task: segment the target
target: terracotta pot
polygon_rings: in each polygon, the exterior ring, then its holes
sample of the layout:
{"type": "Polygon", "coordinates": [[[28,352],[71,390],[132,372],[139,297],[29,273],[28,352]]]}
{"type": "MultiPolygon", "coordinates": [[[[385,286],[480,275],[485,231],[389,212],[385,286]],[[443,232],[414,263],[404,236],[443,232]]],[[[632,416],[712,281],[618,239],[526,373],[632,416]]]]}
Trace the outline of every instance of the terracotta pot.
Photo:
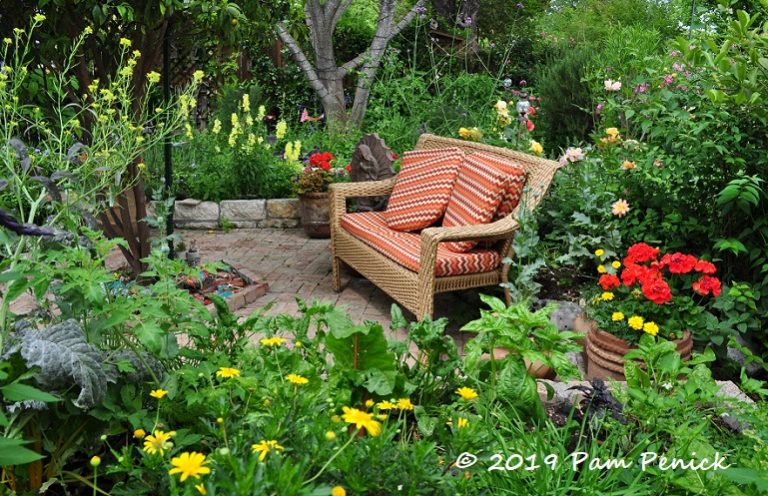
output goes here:
{"type": "Polygon", "coordinates": [[[301,224],[306,234],[311,238],[330,238],[330,205],[328,192],[318,192],[299,195],[299,208],[301,224]]]}
{"type": "MultiPolygon", "coordinates": [[[[624,357],[633,347],[626,341],[606,332],[598,330],[595,322],[586,319],[583,315],[579,315],[574,322],[574,330],[584,333],[586,337],[585,351],[587,367],[587,380],[595,378],[612,378],[616,380],[625,380],[624,371],[624,357]]],[[[690,359],[693,342],[690,333],[685,331],[683,338],[675,341],[676,347],[683,360],[690,359]]]]}

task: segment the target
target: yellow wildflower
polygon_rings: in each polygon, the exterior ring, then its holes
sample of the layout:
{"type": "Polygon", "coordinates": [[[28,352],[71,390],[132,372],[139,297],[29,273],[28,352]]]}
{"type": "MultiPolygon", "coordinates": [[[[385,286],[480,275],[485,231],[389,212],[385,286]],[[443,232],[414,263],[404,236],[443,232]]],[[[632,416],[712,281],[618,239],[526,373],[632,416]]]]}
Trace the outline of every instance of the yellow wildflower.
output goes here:
{"type": "Polygon", "coordinates": [[[642,329],[644,321],[642,317],[638,316],[634,315],[636,316],[633,316],[628,319],[628,323],[629,327],[634,328],[632,329],[638,330],[642,329]]]}
{"type": "Polygon", "coordinates": [[[288,381],[296,385],[304,385],[308,383],[309,381],[308,379],[302,376],[295,374],[289,374],[286,378],[288,381]]]}
{"type": "Polygon", "coordinates": [[[198,82],[202,80],[205,74],[204,73],[202,70],[196,70],[193,74],[193,80],[196,82],[198,82]]]}
{"type": "Polygon", "coordinates": [[[90,461],[91,466],[95,468],[99,466],[101,463],[101,458],[98,456],[93,456],[90,461]]]}
{"type": "Polygon", "coordinates": [[[93,33],[93,29],[92,26],[86,26],[86,27],[84,30],[84,34],[89,35],[93,33]]]}
{"type": "Polygon", "coordinates": [[[46,16],[42,14],[38,13],[32,18],[37,22],[43,22],[45,19],[46,21],[46,16]]]}
{"type": "Polygon", "coordinates": [[[396,409],[397,405],[389,401],[382,401],[377,404],[378,409],[381,410],[389,410],[396,409]]]}
{"type": "Polygon", "coordinates": [[[145,430],[141,429],[136,429],[133,433],[133,437],[137,439],[143,439],[146,435],[146,434],[145,430]]]}
{"type": "Polygon", "coordinates": [[[260,462],[264,460],[269,452],[273,451],[274,452],[280,451],[284,449],[284,447],[278,444],[277,440],[261,440],[260,442],[251,446],[252,453],[260,453],[259,458],[258,458],[260,462]]]}
{"type": "Polygon", "coordinates": [[[469,426],[469,420],[463,417],[458,417],[457,420],[457,427],[460,428],[464,428],[469,426]]]}
{"type": "Polygon", "coordinates": [[[156,454],[164,455],[165,451],[169,450],[174,446],[169,440],[175,435],[175,431],[165,432],[161,430],[157,430],[152,434],[145,437],[143,450],[149,454],[156,454]]]}
{"type": "Polygon", "coordinates": [[[277,124],[275,130],[275,135],[277,139],[280,139],[284,138],[287,131],[287,124],[284,120],[280,120],[277,124]]]}
{"type": "Polygon", "coordinates": [[[160,74],[155,71],[152,71],[147,74],[147,79],[150,83],[155,84],[159,82],[161,77],[160,74]]]}
{"type": "Polygon", "coordinates": [[[598,265],[597,270],[598,273],[602,273],[601,274],[606,272],[606,269],[604,265],[598,265]]]}
{"type": "Polygon", "coordinates": [[[341,486],[334,486],[331,491],[331,496],[346,496],[346,490],[341,486]]]}
{"type": "Polygon", "coordinates": [[[401,410],[413,410],[414,406],[410,400],[410,399],[406,398],[402,398],[397,401],[397,408],[401,410]]]}
{"type": "Polygon", "coordinates": [[[257,116],[256,119],[260,121],[264,118],[266,114],[266,110],[264,105],[260,105],[257,112],[257,116]]]}
{"type": "Polygon", "coordinates": [[[237,369],[229,367],[222,367],[217,370],[216,375],[217,377],[226,379],[231,378],[239,377],[241,372],[237,369]]]}
{"type": "Polygon", "coordinates": [[[243,93],[241,105],[243,112],[248,113],[250,112],[250,101],[249,96],[246,92],[244,95],[243,93]]]}
{"type": "Polygon", "coordinates": [[[622,312],[613,312],[611,317],[612,321],[620,321],[624,320],[625,316],[622,312]]]}
{"type": "Polygon", "coordinates": [[[194,486],[197,491],[202,495],[206,495],[207,493],[204,484],[201,483],[194,486]]]}
{"type": "Polygon", "coordinates": [[[132,45],[132,41],[129,39],[122,37],[124,38],[120,38],[119,44],[122,46],[130,47],[132,45]]]}
{"type": "Polygon", "coordinates": [[[478,397],[478,393],[474,389],[466,387],[461,387],[456,390],[456,394],[458,394],[462,399],[467,400],[472,400],[478,397]]]}
{"type": "Polygon", "coordinates": [[[595,256],[602,257],[605,253],[606,252],[602,249],[598,249],[594,251],[595,256]]]}
{"type": "Polygon", "coordinates": [[[157,399],[161,399],[167,395],[169,391],[162,389],[155,389],[150,392],[150,396],[157,399]]]}
{"type": "Polygon", "coordinates": [[[353,408],[343,407],[344,412],[343,417],[344,421],[351,424],[355,424],[357,429],[365,428],[370,435],[374,437],[379,435],[381,431],[381,424],[377,421],[373,419],[373,415],[369,413],[353,408]]]}
{"type": "Polygon", "coordinates": [[[618,129],[615,127],[605,128],[605,134],[609,136],[611,139],[615,139],[618,137],[619,133],[618,129]]]}
{"type": "Polygon", "coordinates": [[[615,269],[619,269],[621,266],[621,262],[617,261],[613,261],[611,264],[611,266],[615,269]]]}
{"type": "Polygon", "coordinates": [[[202,453],[194,452],[185,452],[176,457],[172,458],[171,463],[174,468],[169,470],[169,475],[181,474],[180,481],[183,482],[190,476],[199,479],[200,475],[209,474],[212,470],[204,465],[208,462],[202,453]]]}
{"type": "Polygon", "coordinates": [[[369,399],[365,402],[365,406],[368,408],[370,408],[374,406],[375,404],[374,400],[370,399],[369,399]]]}
{"type": "Polygon", "coordinates": [[[325,434],[325,436],[326,440],[331,441],[335,440],[336,438],[336,433],[333,431],[327,431],[325,434]]]}
{"type": "Polygon", "coordinates": [[[285,343],[287,339],[280,337],[273,337],[269,338],[262,338],[260,341],[261,345],[270,347],[273,346],[279,346],[285,343]]]}
{"type": "Polygon", "coordinates": [[[622,164],[621,168],[624,170],[631,170],[636,168],[636,163],[632,161],[625,160],[622,164]]]}
{"type": "Polygon", "coordinates": [[[10,45],[12,43],[12,39],[7,37],[3,39],[3,43],[7,45],[10,45]]]}

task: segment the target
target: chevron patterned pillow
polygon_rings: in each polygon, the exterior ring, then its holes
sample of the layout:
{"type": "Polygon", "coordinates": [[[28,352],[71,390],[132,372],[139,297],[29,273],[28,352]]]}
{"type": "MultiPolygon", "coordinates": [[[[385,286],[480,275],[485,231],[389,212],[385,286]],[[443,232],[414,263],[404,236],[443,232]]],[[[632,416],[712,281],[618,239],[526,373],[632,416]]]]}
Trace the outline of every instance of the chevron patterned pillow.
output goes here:
{"type": "Polygon", "coordinates": [[[404,153],[402,167],[398,175],[386,209],[383,216],[389,228],[400,231],[417,231],[432,225],[443,216],[465,154],[460,149],[454,147],[441,149],[408,151],[404,153]]]}
{"type": "MultiPolygon", "coordinates": [[[[516,194],[518,201],[525,178],[524,169],[496,156],[481,152],[477,152],[466,156],[459,173],[455,188],[451,194],[442,225],[446,227],[463,226],[488,223],[492,220],[502,199],[508,194],[508,189],[511,184],[519,183],[520,191],[516,194]]],[[[462,241],[445,243],[447,249],[457,252],[466,252],[475,247],[477,241],[462,241]]]]}

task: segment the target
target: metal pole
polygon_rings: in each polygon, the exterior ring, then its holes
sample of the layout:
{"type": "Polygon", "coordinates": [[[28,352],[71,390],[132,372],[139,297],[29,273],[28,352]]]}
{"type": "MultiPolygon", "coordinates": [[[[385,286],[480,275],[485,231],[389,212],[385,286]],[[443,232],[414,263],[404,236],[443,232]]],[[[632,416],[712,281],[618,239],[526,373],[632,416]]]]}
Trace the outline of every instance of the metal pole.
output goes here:
{"type": "MultiPolygon", "coordinates": [[[[163,97],[167,105],[170,101],[171,97],[170,77],[170,39],[172,27],[172,21],[169,17],[165,33],[163,39],[163,97]]],[[[165,184],[164,185],[165,199],[173,197],[173,173],[171,136],[167,136],[164,143],[165,184]]],[[[169,208],[166,220],[166,226],[167,236],[173,235],[174,229],[174,206],[172,203],[169,208]]],[[[169,237],[167,240],[169,251],[169,257],[174,259],[174,248],[172,239],[169,237]]]]}

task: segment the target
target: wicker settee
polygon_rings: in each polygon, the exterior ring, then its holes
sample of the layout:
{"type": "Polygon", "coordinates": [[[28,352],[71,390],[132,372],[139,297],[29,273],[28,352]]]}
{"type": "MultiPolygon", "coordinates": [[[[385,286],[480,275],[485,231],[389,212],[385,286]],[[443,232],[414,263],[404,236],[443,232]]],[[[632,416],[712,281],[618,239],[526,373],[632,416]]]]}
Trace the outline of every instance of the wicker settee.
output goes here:
{"type": "MultiPolygon", "coordinates": [[[[416,146],[416,150],[439,149],[449,147],[460,147],[465,153],[486,152],[506,158],[526,168],[528,177],[520,205],[509,215],[499,220],[486,224],[457,227],[429,227],[420,232],[420,255],[418,259],[418,271],[397,262],[380,249],[375,249],[343,225],[342,220],[347,212],[347,200],[353,198],[386,195],[390,194],[395,184],[395,177],[382,181],[332,184],[330,189],[333,290],[341,291],[340,267],[343,261],[372,282],[420,319],[433,316],[434,294],[499,284],[507,281],[507,266],[500,262],[502,258],[511,254],[511,242],[518,225],[516,221],[518,210],[523,205],[530,209],[535,208],[545,195],[559,166],[557,162],[508,149],[427,134],[422,134],[416,146]],[[496,266],[482,272],[441,276],[436,271],[439,255],[438,244],[444,241],[485,240],[493,250],[497,250],[496,266]]],[[[510,298],[509,291],[505,290],[508,305],[510,298]]]]}

